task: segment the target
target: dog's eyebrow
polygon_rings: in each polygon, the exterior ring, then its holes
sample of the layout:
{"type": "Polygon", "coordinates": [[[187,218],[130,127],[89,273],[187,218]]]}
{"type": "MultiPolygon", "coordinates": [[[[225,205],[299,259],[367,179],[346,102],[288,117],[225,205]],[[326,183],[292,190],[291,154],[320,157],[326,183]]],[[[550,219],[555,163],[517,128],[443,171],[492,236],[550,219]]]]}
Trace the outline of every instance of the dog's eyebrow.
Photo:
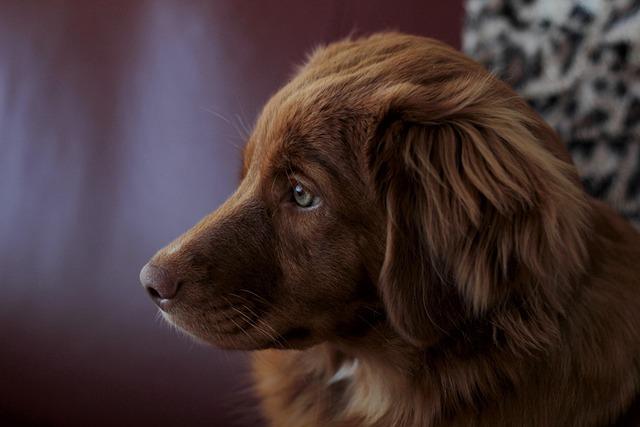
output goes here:
{"type": "Polygon", "coordinates": [[[330,174],[338,177],[342,175],[341,171],[336,166],[333,161],[331,156],[325,151],[321,150],[309,143],[304,141],[297,141],[289,144],[288,148],[290,153],[293,157],[298,157],[305,160],[316,163],[324,169],[330,174]]]}

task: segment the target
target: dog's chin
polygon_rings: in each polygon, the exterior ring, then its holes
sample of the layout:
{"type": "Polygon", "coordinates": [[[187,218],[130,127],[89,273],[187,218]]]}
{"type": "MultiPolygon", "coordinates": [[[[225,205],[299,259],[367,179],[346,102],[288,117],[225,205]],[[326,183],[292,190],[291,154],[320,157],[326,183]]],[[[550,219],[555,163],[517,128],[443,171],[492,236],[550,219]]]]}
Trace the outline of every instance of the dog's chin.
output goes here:
{"type": "Polygon", "coordinates": [[[235,324],[232,332],[224,332],[220,325],[212,325],[202,322],[184,319],[179,315],[160,310],[161,315],[165,321],[177,330],[199,343],[205,345],[211,345],[226,350],[235,350],[250,351],[270,349],[306,349],[318,343],[312,338],[312,333],[304,328],[290,328],[283,333],[279,333],[273,328],[266,325],[259,327],[255,324],[243,326],[235,324]]]}

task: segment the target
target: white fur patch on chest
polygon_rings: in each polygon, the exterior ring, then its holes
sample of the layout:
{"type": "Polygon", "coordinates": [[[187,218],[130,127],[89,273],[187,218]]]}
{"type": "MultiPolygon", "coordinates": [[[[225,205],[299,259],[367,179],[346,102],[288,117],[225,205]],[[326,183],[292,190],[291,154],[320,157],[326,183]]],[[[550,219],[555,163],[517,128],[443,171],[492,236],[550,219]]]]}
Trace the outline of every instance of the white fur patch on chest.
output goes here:
{"type": "Polygon", "coordinates": [[[355,374],[358,368],[359,362],[357,359],[355,359],[344,362],[331,378],[328,380],[328,384],[330,385],[340,381],[352,378],[355,374]]]}
{"type": "Polygon", "coordinates": [[[385,375],[381,372],[373,367],[361,362],[357,358],[343,363],[333,376],[328,380],[328,385],[344,380],[348,380],[345,396],[346,404],[344,414],[347,418],[352,417],[363,418],[366,424],[365,425],[373,424],[388,413],[391,407],[393,394],[392,389],[388,381],[385,381],[385,375]]]}

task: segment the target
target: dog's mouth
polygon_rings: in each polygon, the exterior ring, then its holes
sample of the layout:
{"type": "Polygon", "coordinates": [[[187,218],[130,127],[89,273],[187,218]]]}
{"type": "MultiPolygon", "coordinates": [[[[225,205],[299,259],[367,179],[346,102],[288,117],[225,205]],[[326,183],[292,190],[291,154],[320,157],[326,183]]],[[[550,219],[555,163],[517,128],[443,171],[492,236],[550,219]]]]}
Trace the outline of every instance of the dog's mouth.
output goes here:
{"type": "Polygon", "coordinates": [[[198,341],[208,344],[212,344],[220,348],[232,350],[257,350],[271,348],[300,348],[308,345],[312,334],[310,329],[304,326],[286,327],[279,327],[280,322],[277,314],[261,301],[255,302],[239,296],[232,295],[222,298],[222,302],[215,304],[186,304],[182,302],[160,307],[160,313],[167,322],[198,341]]]}

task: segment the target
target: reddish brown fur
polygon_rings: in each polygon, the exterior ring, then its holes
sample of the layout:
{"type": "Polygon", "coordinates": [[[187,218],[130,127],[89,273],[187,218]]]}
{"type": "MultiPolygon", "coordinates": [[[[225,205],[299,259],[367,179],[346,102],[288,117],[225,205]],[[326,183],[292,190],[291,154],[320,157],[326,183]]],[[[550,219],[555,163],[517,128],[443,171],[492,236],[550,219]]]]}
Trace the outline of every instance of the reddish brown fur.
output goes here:
{"type": "Polygon", "coordinates": [[[620,417],[638,392],[640,376],[640,235],[609,208],[585,195],[570,159],[554,133],[514,92],[465,56],[434,40],[391,33],[336,43],[315,51],[293,80],[267,103],[244,152],[243,179],[237,191],[223,206],[154,257],[151,262],[171,270],[184,282],[177,302],[164,316],[198,338],[228,348],[265,351],[255,353],[256,384],[267,416],[276,426],[606,426],[620,417]],[[298,180],[323,200],[314,210],[301,210],[291,200],[291,180],[298,180]]]}

